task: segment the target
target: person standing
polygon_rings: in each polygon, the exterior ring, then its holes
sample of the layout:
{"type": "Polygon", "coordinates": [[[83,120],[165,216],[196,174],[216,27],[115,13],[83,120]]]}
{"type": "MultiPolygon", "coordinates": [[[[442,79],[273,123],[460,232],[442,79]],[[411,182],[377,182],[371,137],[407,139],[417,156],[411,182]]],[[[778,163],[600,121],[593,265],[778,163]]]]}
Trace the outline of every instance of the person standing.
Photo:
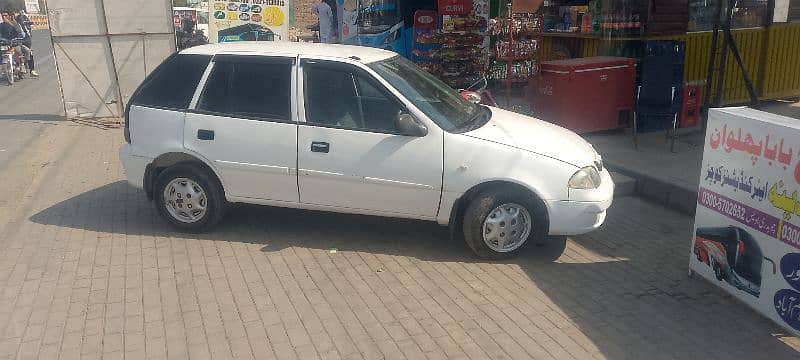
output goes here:
{"type": "Polygon", "coordinates": [[[39,75],[35,70],[35,66],[32,48],[32,23],[23,10],[15,17],[16,26],[18,31],[23,38],[22,41],[23,52],[27,52],[27,65],[31,76],[36,77],[39,75]]]}
{"type": "Polygon", "coordinates": [[[25,10],[21,10],[16,19],[17,22],[24,27],[28,34],[32,34],[32,26],[33,22],[30,19],[25,10]]]}
{"type": "Polygon", "coordinates": [[[320,0],[313,8],[313,12],[319,17],[319,25],[320,41],[324,43],[334,43],[333,30],[333,13],[331,8],[324,0],[320,0]]]}

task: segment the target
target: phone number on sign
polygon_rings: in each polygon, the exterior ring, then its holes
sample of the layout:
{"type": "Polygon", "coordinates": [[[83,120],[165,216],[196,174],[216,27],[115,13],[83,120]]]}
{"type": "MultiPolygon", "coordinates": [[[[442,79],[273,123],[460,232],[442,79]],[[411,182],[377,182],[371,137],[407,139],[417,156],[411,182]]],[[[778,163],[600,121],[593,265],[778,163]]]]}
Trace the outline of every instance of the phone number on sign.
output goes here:
{"type": "Polygon", "coordinates": [[[703,205],[711,209],[726,215],[740,221],[745,224],[746,220],[746,208],[743,206],[727,199],[720,197],[713,193],[706,191],[701,196],[701,200],[703,205]]]}
{"type": "Polygon", "coordinates": [[[708,208],[760,231],[770,236],[775,236],[777,233],[777,221],[778,219],[730,199],[705,189],[701,189],[699,200],[700,204],[708,208]]]}

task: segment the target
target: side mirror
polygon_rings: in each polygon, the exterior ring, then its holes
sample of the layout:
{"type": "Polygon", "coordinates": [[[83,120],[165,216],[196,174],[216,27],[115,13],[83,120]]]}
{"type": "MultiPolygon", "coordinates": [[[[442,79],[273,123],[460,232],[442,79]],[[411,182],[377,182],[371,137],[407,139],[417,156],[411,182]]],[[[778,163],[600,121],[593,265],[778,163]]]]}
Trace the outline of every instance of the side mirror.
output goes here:
{"type": "Polygon", "coordinates": [[[428,129],[424,125],[420,123],[415,119],[413,115],[406,113],[400,112],[397,116],[395,120],[395,126],[400,134],[406,136],[423,137],[428,134],[428,129]]]}

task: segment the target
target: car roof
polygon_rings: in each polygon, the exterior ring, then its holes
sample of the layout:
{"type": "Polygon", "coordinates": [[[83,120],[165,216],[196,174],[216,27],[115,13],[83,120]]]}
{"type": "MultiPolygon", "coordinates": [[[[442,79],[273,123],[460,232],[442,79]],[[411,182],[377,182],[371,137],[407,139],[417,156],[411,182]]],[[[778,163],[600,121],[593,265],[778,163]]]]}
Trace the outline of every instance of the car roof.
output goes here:
{"type": "Polygon", "coordinates": [[[182,54],[199,54],[203,55],[232,54],[273,55],[296,57],[300,55],[304,56],[349,59],[355,59],[363,63],[370,63],[394,57],[396,53],[390,51],[374,48],[359,46],[300,42],[270,41],[244,41],[240,42],[233,42],[203,45],[194,47],[181,51],[182,54]]]}

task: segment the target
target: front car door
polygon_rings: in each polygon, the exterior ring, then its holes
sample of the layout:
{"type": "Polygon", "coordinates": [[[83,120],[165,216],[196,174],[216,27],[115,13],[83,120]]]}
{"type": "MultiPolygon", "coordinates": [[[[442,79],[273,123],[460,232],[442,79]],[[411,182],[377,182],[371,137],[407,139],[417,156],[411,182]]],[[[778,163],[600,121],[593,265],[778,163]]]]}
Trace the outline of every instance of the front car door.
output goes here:
{"type": "Polygon", "coordinates": [[[252,55],[216,55],[212,61],[213,66],[207,74],[207,79],[195,105],[186,115],[184,147],[207,158],[218,171],[226,191],[228,199],[233,201],[262,202],[290,206],[299,202],[296,175],[296,142],[297,136],[296,111],[291,98],[295,88],[294,57],[271,57],[252,55]]]}
{"type": "Polygon", "coordinates": [[[301,205],[310,208],[337,208],[341,211],[372,214],[381,214],[433,220],[437,214],[442,183],[443,141],[441,130],[428,124],[429,133],[424,137],[401,136],[395,127],[395,118],[399,112],[409,112],[406,105],[367,70],[355,64],[333,61],[301,59],[302,78],[298,82],[304,95],[303,104],[304,113],[298,129],[298,179],[301,205]]]}

